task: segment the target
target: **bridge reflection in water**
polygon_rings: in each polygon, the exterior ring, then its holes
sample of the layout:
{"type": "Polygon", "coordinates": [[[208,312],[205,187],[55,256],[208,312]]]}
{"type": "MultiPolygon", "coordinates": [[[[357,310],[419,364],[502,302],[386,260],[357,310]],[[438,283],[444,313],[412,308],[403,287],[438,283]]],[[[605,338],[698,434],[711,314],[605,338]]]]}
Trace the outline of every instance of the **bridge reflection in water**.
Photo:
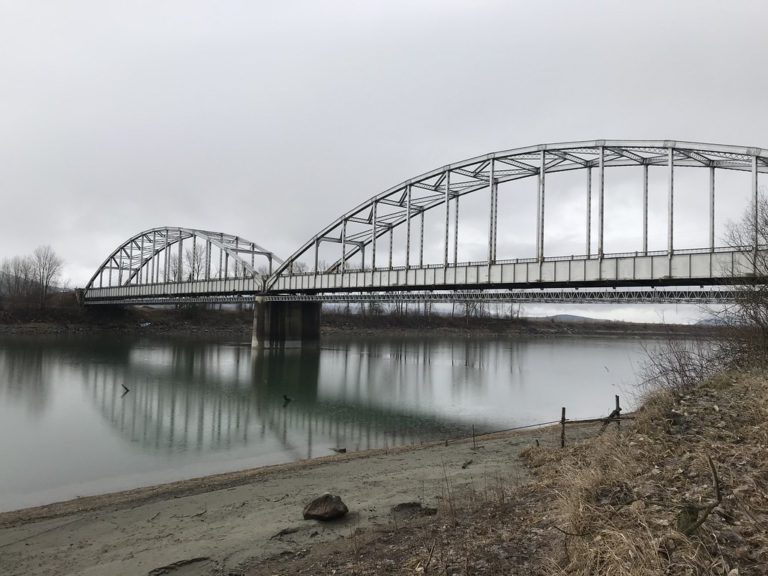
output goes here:
{"type": "MultiPolygon", "coordinates": [[[[85,385],[102,415],[127,440],[151,451],[170,453],[224,451],[239,446],[277,440],[284,455],[263,454],[269,462],[300,459],[329,454],[329,447],[342,447],[353,450],[409,444],[470,434],[473,423],[459,417],[444,417],[434,412],[433,366],[430,362],[432,342],[357,343],[345,341],[333,349],[304,349],[254,352],[243,346],[216,346],[188,342],[134,347],[122,363],[93,363],[83,367],[85,385]],[[417,379],[408,378],[408,372],[419,372],[417,379]]],[[[488,351],[468,343],[455,343],[454,363],[463,373],[468,365],[481,366],[488,351]]],[[[469,376],[451,380],[451,387],[482,388],[488,375],[474,369],[469,376]]],[[[493,424],[476,422],[478,430],[493,424]]]]}
{"type": "Polygon", "coordinates": [[[325,338],[323,348],[253,351],[249,345],[174,339],[0,337],[0,507],[5,510],[75,497],[332,454],[331,447],[357,450],[470,436],[473,425],[478,432],[556,419],[564,405],[573,419],[604,414],[613,406],[613,395],[620,392],[629,410],[636,363],[644,358],[643,342],[633,338],[582,338],[386,337],[338,335],[325,338]]]}

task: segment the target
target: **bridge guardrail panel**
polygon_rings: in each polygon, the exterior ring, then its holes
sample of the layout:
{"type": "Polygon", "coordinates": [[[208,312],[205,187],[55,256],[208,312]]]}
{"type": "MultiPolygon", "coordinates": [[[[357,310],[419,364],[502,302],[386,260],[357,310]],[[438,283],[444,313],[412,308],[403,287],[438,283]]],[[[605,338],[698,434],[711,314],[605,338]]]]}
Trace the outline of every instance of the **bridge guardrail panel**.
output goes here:
{"type": "Polygon", "coordinates": [[[539,262],[541,263],[532,264],[531,266],[534,271],[534,277],[537,281],[541,282],[548,281],[550,282],[554,280],[554,262],[539,262]]]}
{"type": "Polygon", "coordinates": [[[554,269],[555,281],[571,281],[571,261],[558,261],[554,263],[554,269]]]}
{"type": "Polygon", "coordinates": [[[588,280],[611,280],[615,279],[615,264],[612,260],[604,259],[598,259],[598,272],[596,278],[591,278],[588,280]]]}
{"type": "Polygon", "coordinates": [[[521,279],[525,279],[526,269],[526,265],[519,264],[517,263],[508,265],[511,267],[512,275],[512,281],[517,282],[521,280],[521,279]]]}
{"type": "Polygon", "coordinates": [[[538,263],[529,262],[524,264],[525,268],[525,281],[530,283],[538,280],[539,274],[539,267],[538,263]]]}
{"type": "Polygon", "coordinates": [[[569,277],[570,281],[583,281],[585,277],[586,271],[586,261],[569,261],[569,277]]]}
{"type": "Polygon", "coordinates": [[[632,257],[633,258],[623,258],[617,259],[617,266],[618,270],[617,275],[619,279],[626,280],[635,280],[636,268],[636,258],[632,257]]]}
{"type": "Polygon", "coordinates": [[[683,255],[673,255],[671,259],[671,267],[670,276],[673,278],[691,278],[690,255],[681,254],[683,255]]]}
{"type": "Polygon", "coordinates": [[[585,268],[585,281],[594,281],[600,279],[600,260],[596,259],[591,259],[586,261],[585,268]]]}
{"type": "Polygon", "coordinates": [[[495,263],[488,267],[487,275],[489,274],[488,282],[498,284],[502,282],[502,265],[495,263]]]}
{"type": "Polygon", "coordinates": [[[644,256],[640,256],[635,259],[635,269],[634,273],[635,279],[647,280],[652,278],[652,257],[644,256]]]}
{"type": "Polygon", "coordinates": [[[665,255],[661,256],[652,256],[652,270],[653,274],[652,279],[655,280],[666,278],[669,274],[669,260],[668,256],[665,255]]]}

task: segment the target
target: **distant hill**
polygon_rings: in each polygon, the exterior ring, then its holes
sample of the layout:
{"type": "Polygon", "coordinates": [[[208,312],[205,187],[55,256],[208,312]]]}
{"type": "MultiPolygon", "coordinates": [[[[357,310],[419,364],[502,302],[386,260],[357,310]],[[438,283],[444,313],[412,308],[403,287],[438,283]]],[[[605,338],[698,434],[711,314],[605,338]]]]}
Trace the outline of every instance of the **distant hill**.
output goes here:
{"type": "Polygon", "coordinates": [[[729,323],[721,318],[713,317],[709,318],[703,319],[695,323],[698,326],[725,326],[729,323]]]}
{"type": "Polygon", "coordinates": [[[614,321],[597,319],[583,316],[567,314],[559,314],[545,317],[543,318],[549,320],[556,322],[569,323],[599,323],[612,322],[614,321]]]}

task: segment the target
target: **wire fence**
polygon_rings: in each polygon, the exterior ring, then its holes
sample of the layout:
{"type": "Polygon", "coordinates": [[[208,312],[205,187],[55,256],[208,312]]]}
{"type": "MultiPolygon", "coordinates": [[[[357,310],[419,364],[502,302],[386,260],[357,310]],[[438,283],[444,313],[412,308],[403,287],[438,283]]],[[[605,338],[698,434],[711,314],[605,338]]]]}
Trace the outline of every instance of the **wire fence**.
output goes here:
{"type": "Polygon", "coordinates": [[[613,422],[620,428],[622,420],[632,420],[634,417],[630,415],[621,416],[622,409],[620,403],[620,397],[616,394],[614,398],[615,402],[613,410],[606,416],[600,416],[588,418],[570,419],[566,417],[567,412],[565,407],[561,407],[561,414],[559,419],[488,431],[475,434],[473,429],[472,436],[451,439],[446,441],[446,445],[452,442],[463,442],[471,439],[474,441],[480,438],[500,434],[530,429],[542,428],[559,424],[560,426],[551,430],[551,434],[554,438],[559,432],[559,444],[561,448],[565,447],[567,438],[566,433],[566,427],[570,425],[581,425],[602,423],[603,425],[598,434],[601,434],[613,422]]]}

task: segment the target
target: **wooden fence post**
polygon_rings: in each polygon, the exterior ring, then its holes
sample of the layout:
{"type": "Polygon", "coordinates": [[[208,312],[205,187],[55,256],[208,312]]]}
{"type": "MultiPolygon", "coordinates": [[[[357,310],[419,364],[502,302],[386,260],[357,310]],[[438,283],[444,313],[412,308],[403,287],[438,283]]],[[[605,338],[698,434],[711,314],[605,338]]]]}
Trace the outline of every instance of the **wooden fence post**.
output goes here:
{"type": "Polygon", "coordinates": [[[561,448],[565,448],[565,437],[566,415],[566,408],[562,406],[561,417],[561,448]]]}
{"type": "Polygon", "coordinates": [[[620,417],[621,413],[620,399],[619,395],[615,395],[615,411],[617,424],[617,428],[620,429],[621,427],[620,417]]]}

